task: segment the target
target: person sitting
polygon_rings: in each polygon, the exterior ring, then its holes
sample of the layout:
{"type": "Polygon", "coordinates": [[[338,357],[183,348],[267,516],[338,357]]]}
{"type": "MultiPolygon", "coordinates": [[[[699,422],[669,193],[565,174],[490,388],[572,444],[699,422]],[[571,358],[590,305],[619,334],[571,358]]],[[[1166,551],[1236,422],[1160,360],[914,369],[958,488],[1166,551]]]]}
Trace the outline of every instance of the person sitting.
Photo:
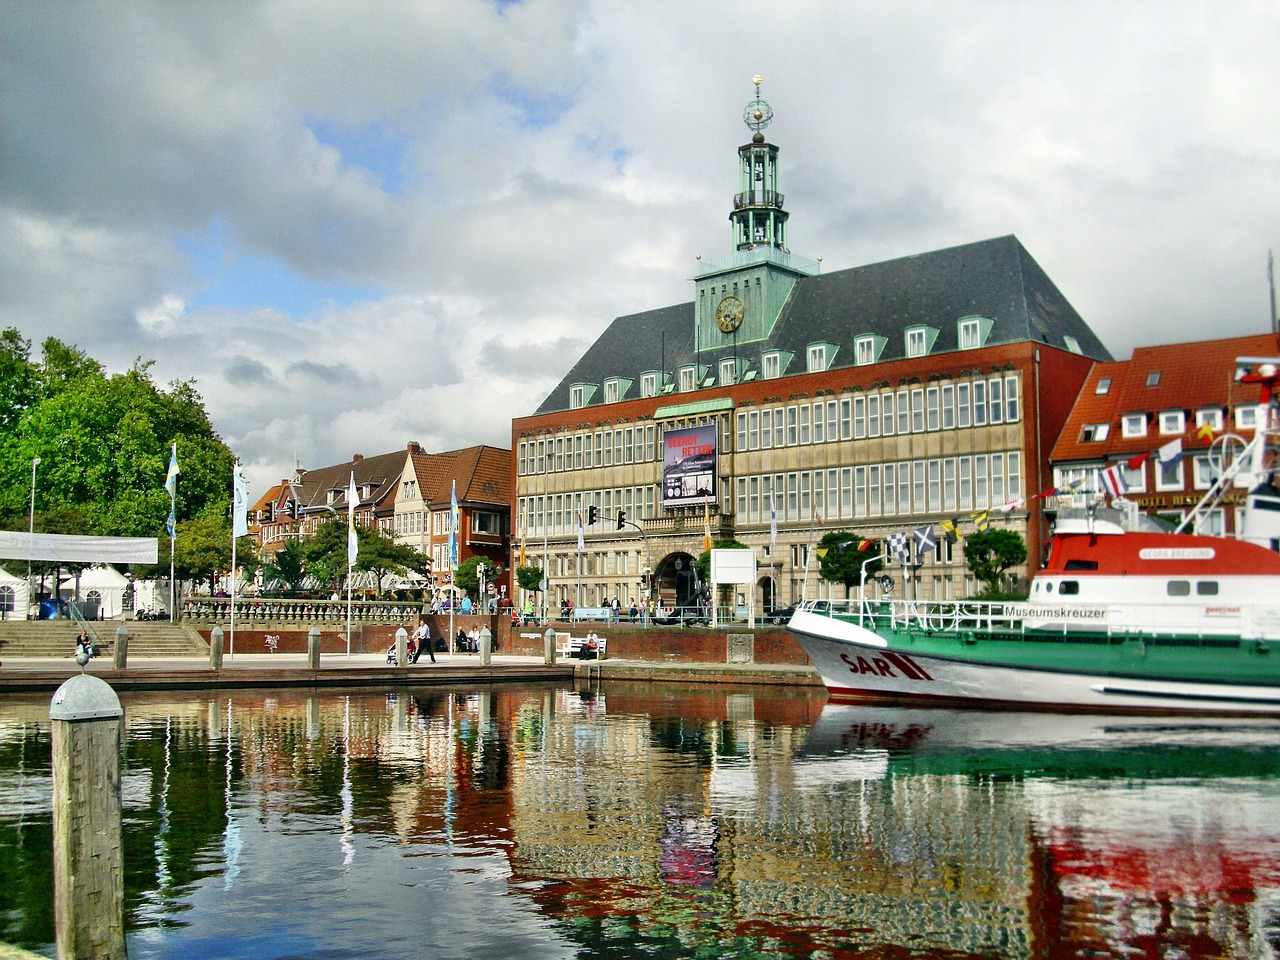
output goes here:
{"type": "Polygon", "coordinates": [[[455,639],[455,647],[458,651],[465,652],[472,652],[469,639],[466,633],[460,628],[455,639]]]}
{"type": "Polygon", "coordinates": [[[577,659],[588,660],[593,660],[598,658],[599,641],[597,635],[594,630],[590,630],[585,639],[575,655],[577,659]]]}

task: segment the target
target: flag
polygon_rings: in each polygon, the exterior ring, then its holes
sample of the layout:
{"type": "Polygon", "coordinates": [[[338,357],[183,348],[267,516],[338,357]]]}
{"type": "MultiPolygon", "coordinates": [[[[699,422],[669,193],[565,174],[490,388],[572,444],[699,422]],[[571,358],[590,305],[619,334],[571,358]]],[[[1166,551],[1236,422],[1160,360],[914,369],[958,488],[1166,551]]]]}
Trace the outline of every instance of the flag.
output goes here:
{"type": "Polygon", "coordinates": [[[1211,421],[1207,421],[1200,426],[1197,432],[1198,437],[1212,442],[1215,436],[1215,432],[1211,421]]]}
{"type": "Polygon", "coordinates": [[[355,512],[360,497],[354,479],[354,470],[350,476],[350,483],[348,493],[348,519],[349,523],[348,536],[348,566],[355,564],[358,553],[358,540],[355,525],[355,512]]]}
{"type": "Polygon", "coordinates": [[[1183,457],[1182,438],[1177,438],[1160,447],[1157,452],[1157,457],[1160,463],[1164,465],[1169,465],[1177,463],[1183,457]]]}
{"type": "Polygon", "coordinates": [[[913,533],[917,549],[917,556],[919,557],[928,552],[936,551],[938,545],[935,531],[931,524],[916,529],[913,533]]]}
{"type": "Polygon", "coordinates": [[[236,463],[233,470],[233,539],[248,535],[247,511],[248,507],[247,483],[239,463],[236,463]]]}
{"type": "Polygon", "coordinates": [[[1002,513],[1009,513],[1023,505],[1025,501],[1021,500],[1013,500],[1003,503],[999,508],[1002,513]]]}
{"type": "Polygon", "coordinates": [[[889,536],[886,541],[893,557],[905,563],[909,561],[910,557],[910,552],[909,535],[905,532],[899,532],[889,536]]]}
{"type": "Polygon", "coordinates": [[[1150,457],[1150,452],[1145,452],[1129,458],[1126,462],[1126,466],[1131,470],[1137,470],[1143,466],[1150,457]]]}
{"type": "Polygon", "coordinates": [[[585,545],[583,519],[581,508],[577,512],[577,548],[579,553],[585,553],[585,545]]]}
{"type": "Polygon", "coordinates": [[[988,511],[980,511],[969,514],[979,532],[986,532],[989,528],[989,516],[988,511]]]}
{"type": "Polygon", "coordinates": [[[710,551],[713,547],[713,541],[711,535],[709,520],[709,504],[704,501],[704,551],[710,551]]]}
{"type": "Polygon", "coordinates": [[[1118,497],[1127,492],[1127,483],[1123,477],[1123,464],[1116,464],[1101,472],[1101,481],[1107,492],[1113,497],[1118,497]]]}
{"type": "Polygon", "coordinates": [[[172,506],[166,522],[165,528],[167,533],[171,539],[175,537],[176,533],[176,521],[175,508],[172,506]]]}
{"type": "Polygon", "coordinates": [[[176,454],[176,441],[171,446],[171,457],[164,486],[170,494],[172,498],[176,496],[176,486],[177,478],[180,472],[176,454]]]}
{"type": "Polygon", "coordinates": [[[954,518],[941,521],[941,528],[947,543],[954,544],[959,540],[961,535],[958,529],[959,518],[954,518]]]}
{"type": "Polygon", "coordinates": [[[770,496],[770,529],[771,545],[776,545],[778,531],[777,520],[776,501],[774,492],[771,489],[770,496]]]}
{"type": "Polygon", "coordinates": [[[875,538],[867,538],[859,541],[857,545],[857,550],[860,552],[868,550],[873,545],[877,542],[875,538]]]}
{"type": "Polygon", "coordinates": [[[448,545],[450,570],[456,574],[458,568],[458,556],[459,508],[456,493],[456,478],[452,481],[451,494],[451,506],[448,545]]]}
{"type": "Polygon", "coordinates": [[[520,550],[519,554],[518,567],[522,567],[526,566],[525,533],[522,522],[520,542],[520,550]]]}

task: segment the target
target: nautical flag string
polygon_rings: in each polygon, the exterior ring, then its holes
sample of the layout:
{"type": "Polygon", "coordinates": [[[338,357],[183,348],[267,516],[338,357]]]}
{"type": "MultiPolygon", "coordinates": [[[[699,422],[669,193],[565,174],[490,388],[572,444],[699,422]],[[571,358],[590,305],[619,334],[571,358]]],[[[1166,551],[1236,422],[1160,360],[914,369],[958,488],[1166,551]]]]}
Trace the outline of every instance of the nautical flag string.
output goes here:
{"type": "Polygon", "coordinates": [[[1176,438],[1165,444],[1158,449],[1157,454],[1158,461],[1162,464],[1167,465],[1171,465],[1177,463],[1183,456],[1182,438],[1176,438]]]}
{"type": "Polygon", "coordinates": [[[897,532],[886,538],[886,542],[893,557],[905,563],[909,561],[910,557],[910,548],[909,535],[905,532],[897,532]]]}
{"type": "Polygon", "coordinates": [[[921,557],[926,553],[936,551],[938,546],[936,534],[932,525],[926,525],[916,529],[913,533],[916,545],[917,557],[921,557]]]}
{"type": "Polygon", "coordinates": [[[989,529],[989,512],[984,510],[972,513],[969,515],[978,531],[985,531],[989,529]]]}
{"type": "Polygon", "coordinates": [[[1100,476],[1103,486],[1112,497],[1122,496],[1128,489],[1123,473],[1124,464],[1116,464],[1100,472],[1100,476]]]}
{"type": "Polygon", "coordinates": [[[955,544],[962,536],[958,528],[959,518],[952,518],[941,521],[941,528],[946,541],[950,544],[955,544]]]}

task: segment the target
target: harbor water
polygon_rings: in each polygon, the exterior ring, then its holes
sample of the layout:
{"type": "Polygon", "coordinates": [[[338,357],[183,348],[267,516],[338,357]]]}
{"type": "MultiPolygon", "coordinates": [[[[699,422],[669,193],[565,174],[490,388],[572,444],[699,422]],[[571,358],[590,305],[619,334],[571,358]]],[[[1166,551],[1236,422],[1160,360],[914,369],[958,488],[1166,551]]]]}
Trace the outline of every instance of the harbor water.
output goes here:
{"type": "MultiPolygon", "coordinates": [[[[1280,955],[1280,724],[1267,720],[929,711],[830,705],[816,689],[607,682],[589,687],[539,684],[485,687],[124,693],[125,751],[122,764],[126,926],[129,958],[685,958],[1269,958],[1280,955]]],[[[54,956],[49,697],[31,693],[0,698],[0,941],[54,956]]]]}

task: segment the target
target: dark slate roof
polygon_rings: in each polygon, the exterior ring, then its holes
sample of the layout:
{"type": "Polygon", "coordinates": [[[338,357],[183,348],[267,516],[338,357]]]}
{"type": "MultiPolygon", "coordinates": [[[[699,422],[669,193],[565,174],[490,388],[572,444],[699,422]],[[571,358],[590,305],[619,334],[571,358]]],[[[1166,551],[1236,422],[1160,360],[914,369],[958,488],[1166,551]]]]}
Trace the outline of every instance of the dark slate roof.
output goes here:
{"type": "MultiPolygon", "coordinates": [[[[781,349],[795,356],[785,374],[803,372],[808,344],[824,341],[838,346],[832,368],[853,366],[855,337],[873,333],[887,339],[880,362],[905,358],[905,329],[923,324],[939,331],[929,355],[958,350],[958,319],[977,315],[993,321],[984,346],[1032,341],[1067,350],[1066,336],[1074,338],[1084,356],[1109,361],[1110,353],[1017,239],[1011,235],[956,247],[800,279],[767,341],[737,345],[738,356],[751,358],[751,366],[758,371],[760,353],[781,349]]],[[[670,374],[693,362],[693,302],[616,318],[539,407],[538,414],[569,408],[569,386],[584,382],[598,385],[589,406],[601,405],[604,379],[620,376],[634,381],[622,400],[638,398],[641,372],[664,369],[670,374]]],[[[731,348],[703,352],[696,361],[712,368],[731,348]]],[[[669,394],[688,400],[690,394],[669,394]]]]}

